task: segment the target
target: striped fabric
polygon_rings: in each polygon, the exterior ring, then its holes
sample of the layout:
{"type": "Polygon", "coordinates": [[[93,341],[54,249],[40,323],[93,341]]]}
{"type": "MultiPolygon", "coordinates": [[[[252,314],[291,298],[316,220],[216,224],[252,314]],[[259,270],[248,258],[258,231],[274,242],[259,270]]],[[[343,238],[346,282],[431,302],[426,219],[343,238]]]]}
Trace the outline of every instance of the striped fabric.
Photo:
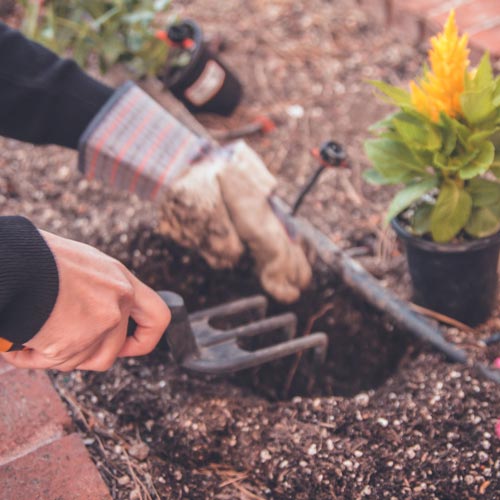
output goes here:
{"type": "Polygon", "coordinates": [[[179,122],[162,107],[137,86],[129,83],[120,88],[91,123],[81,138],[79,148],[79,167],[89,179],[100,179],[105,183],[130,192],[134,192],[144,198],[154,199],[165,185],[181,174],[183,170],[209,146],[209,142],[193,133],[179,122]]]}

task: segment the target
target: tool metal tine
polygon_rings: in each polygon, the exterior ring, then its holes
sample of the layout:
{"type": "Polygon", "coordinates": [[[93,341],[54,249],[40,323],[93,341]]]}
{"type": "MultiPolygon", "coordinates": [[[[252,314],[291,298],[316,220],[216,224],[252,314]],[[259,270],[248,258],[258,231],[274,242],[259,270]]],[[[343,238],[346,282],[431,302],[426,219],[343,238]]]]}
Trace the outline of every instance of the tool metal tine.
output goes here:
{"type": "Polygon", "coordinates": [[[189,320],[193,322],[213,319],[217,317],[226,317],[246,312],[255,311],[260,319],[266,316],[268,302],[265,296],[261,295],[253,296],[237,300],[192,313],[189,316],[189,320]]]}
{"type": "Polygon", "coordinates": [[[228,341],[233,340],[281,331],[286,339],[289,340],[295,337],[297,321],[296,315],[292,313],[286,313],[259,320],[227,330],[220,330],[209,327],[199,330],[199,336],[195,328],[195,336],[200,347],[206,347],[228,341]]]}
{"type": "Polygon", "coordinates": [[[328,341],[328,336],[324,333],[316,333],[303,337],[297,338],[268,347],[251,352],[240,348],[233,342],[225,342],[202,349],[200,357],[190,357],[184,360],[183,367],[201,372],[215,374],[233,372],[238,370],[250,368],[301,352],[308,349],[315,349],[315,358],[320,359],[325,358],[328,341]]]}

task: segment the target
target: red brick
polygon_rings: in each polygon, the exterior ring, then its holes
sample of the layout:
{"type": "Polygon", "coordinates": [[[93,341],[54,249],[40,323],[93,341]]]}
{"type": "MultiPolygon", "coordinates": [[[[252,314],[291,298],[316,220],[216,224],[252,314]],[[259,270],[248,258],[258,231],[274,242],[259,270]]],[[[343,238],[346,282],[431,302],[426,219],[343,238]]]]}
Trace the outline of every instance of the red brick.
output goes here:
{"type": "Polygon", "coordinates": [[[483,50],[487,50],[494,56],[500,56],[500,25],[487,30],[485,30],[475,34],[472,38],[473,44],[479,47],[483,50]]]}
{"type": "MultiPolygon", "coordinates": [[[[478,0],[460,5],[455,8],[456,20],[459,31],[463,33],[468,32],[473,33],[478,30],[481,26],[485,26],[496,19],[500,22],[500,2],[497,0],[478,0]]],[[[428,18],[441,26],[443,26],[449,14],[449,9],[441,12],[429,12],[428,18]]]]}
{"type": "Polygon", "coordinates": [[[41,371],[13,369],[0,376],[0,423],[1,427],[0,452],[0,465],[29,452],[64,435],[64,430],[72,424],[66,410],[54,389],[47,375],[41,371]]]}
{"type": "Polygon", "coordinates": [[[0,356],[0,375],[14,368],[13,366],[9,364],[0,356]]]}
{"type": "Polygon", "coordinates": [[[43,447],[4,466],[0,467],[1,500],[111,500],[110,495],[106,486],[91,460],[79,436],[72,434],[43,447]]]}
{"type": "Polygon", "coordinates": [[[395,10],[407,10],[422,16],[425,16],[425,13],[436,8],[439,8],[442,4],[444,0],[393,0],[395,10]]]}

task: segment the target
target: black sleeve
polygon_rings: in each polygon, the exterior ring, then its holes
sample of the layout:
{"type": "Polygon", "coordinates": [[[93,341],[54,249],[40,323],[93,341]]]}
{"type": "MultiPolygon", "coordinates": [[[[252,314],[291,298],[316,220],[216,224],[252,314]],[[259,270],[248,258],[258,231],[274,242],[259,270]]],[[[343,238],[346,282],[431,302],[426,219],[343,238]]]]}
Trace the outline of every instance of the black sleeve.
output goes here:
{"type": "MultiPolygon", "coordinates": [[[[78,141],[87,126],[114,91],[88,76],[72,60],[63,60],[45,48],[28,40],[24,36],[0,22],[0,135],[38,144],[56,144],[77,149],[78,141]]],[[[3,348],[11,342],[21,344],[33,337],[41,328],[51,313],[57,299],[59,288],[59,279],[55,260],[47,244],[38,231],[28,220],[21,217],[0,217],[0,344],[3,348]]]]}
{"type": "Polygon", "coordinates": [[[41,235],[31,222],[22,217],[16,216],[0,217],[0,337],[14,343],[21,344],[32,338],[41,328],[51,313],[57,298],[59,287],[59,278],[55,260],[47,244],[41,235]]]}
{"type": "Polygon", "coordinates": [[[97,112],[112,94],[114,90],[102,84],[85,74],[74,61],[61,58],[40,45],[30,41],[17,31],[0,22],[0,135],[36,144],[54,144],[77,149],[78,139],[97,112]]]}

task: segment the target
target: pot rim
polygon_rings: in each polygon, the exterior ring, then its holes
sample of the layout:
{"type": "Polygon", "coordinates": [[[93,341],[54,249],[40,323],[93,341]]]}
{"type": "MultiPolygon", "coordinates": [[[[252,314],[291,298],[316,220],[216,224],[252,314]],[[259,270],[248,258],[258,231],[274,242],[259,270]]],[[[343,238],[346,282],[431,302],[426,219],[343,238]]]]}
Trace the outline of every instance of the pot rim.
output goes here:
{"type": "Polygon", "coordinates": [[[403,241],[421,249],[438,253],[461,253],[469,251],[480,250],[491,246],[500,245],[500,231],[488,237],[480,238],[465,242],[457,243],[438,243],[426,240],[420,237],[413,235],[406,230],[397,218],[393,218],[390,223],[392,227],[397,234],[403,241]]]}
{"type": "Polygon", "coordinates": [[[180,83],[183,79],[197,63],[201,56],[203,44],[203,33],[200,25],[191,19],[184,19],[178,24],[186,24],[193,29],[195,45],[195,49],[188,64],[181,69],[174,72],[170,77],[166,74],[163,79],[164,84],[168,89],[180,83]]]}

